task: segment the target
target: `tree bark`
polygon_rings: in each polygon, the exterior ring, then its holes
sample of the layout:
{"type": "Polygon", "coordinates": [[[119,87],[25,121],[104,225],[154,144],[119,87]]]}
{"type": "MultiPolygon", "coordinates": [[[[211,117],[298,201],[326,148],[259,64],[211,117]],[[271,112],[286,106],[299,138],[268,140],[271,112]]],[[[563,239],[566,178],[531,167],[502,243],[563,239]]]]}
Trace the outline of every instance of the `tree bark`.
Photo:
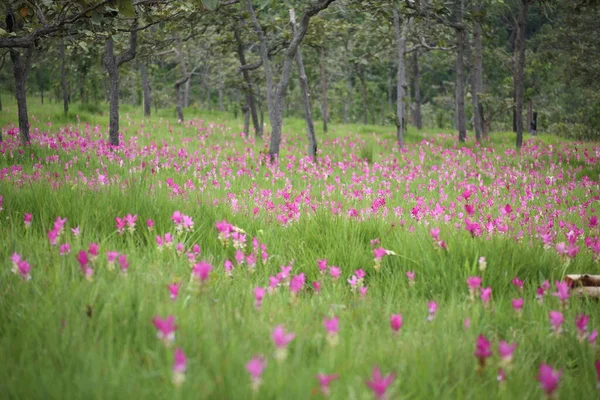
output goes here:
{"type": "Polygon", "coordinates": [[[321,48],[320,63],[321,92],[321,111],[323,123],[323,132],[326,133],[328,132],[328,123],[329,117],[328,113],[327,92],[327,81],[326,60],[326,56],[325,47],[321,48]]]}
{"type": "Polygon", "coordinates": [[[184,85],[183,105],[183,107],[189,107],[189,103],[191,84],[191,79],[187,79],[184,85]]]}
{"type": "Polygon", "coordinates": [[[298,47],[307,33],[310,19],[321,11],[329,6],[334,0],[320,0],[309,7],[305,12],[297,29],[295,29],[291,41],[286,50],[279,84],[275,86],[272,75],[270,65],[269,54],[265,34],[259,23],[254,11],[252,4],[252,0],[246,0],[247,8],[256,32],[259,39],[261,56],[267,84],[267,104],[271,126],[272,127],[269,148],[269,155],[271,163],[278,157],[281,140],[281,136],[283,108],[284,99],[291,75],[291,69],[298,47]]]}
{"type": "Polygon", "coordinates": [[[26,84],[31,62],[32,48],[26,48],[23,55],[19,49],[10,49],[10,56],[13,66],[13,73],[15,81],[15,96],[17,101],[18,111],[18,118],[21,143],[26,146],[30,141],[29,126],[26,92],[26,84]]]}
{"type": "Polygon", "coordinates": [[[249,136],[250,115],[249,109],[251,108],[247,105],[249,104],[245,104],[242,109],[242,110],[244,113],[244,134],[246,138],[249,136]]]}
{"type": "Polygon", "coordinates": [[[475,16],[473,23],[473,60],[472,83],[472,102],[474,117],[474,129],[477,142],[481,142],[483,135],[483,124],[482,107],[479,101],[479,97],[483,90],[483,81],[482,76],[483,72],[482,55],[482,34],[479,14],[480,12],[480,7],[477,0],[473,4],[473,13],[475,16]]]}
{"type": "Polygon", "coordinates": [[[316,163],[317,148],[317,144],[314,127],[314,122],[312,116],[312,111],[310,101],[309,87],[300,47],[298,47],[296,54],[296,61],[298,66],[299,72],[300,88],[301,86],[305,112],[305,117],[307,128],[308,150],[308,156],[316,163]]]}
{"type": "Polygon", "coordinates": [[[60,47],[61,67],[61,87],[62,91],[63,103],[64,114],[67,115],[69,108],[68,91],[66,71],[66,61],[65,48],[64,39],[62,39],[60,47]]]}
{"type": "Polygon", "coordinates": [[[131,103],[133,107],[136,107],[137,105],[138,100],[137,99],[137,89],[135,76],[131,76],[130,81],[131,89],[130,87],[131,93],[131,103]]]}
{"type": "MultiPolygon", "coordinates": [[[[244,89],[246,96],[246,101],[251,115],[256,137],[262,138],[263,134],[262,124],[259,123],[254,94],[252,88],[252,84],[249,71],[243,68],[242,73],[245,82],[244,89]]],[[[238,27],[234,25],[234,35],[237,45],[236,49],[240,63],[243,66],[247,64],[245,56],[244,47],[239,31],[238,27]]]]}
{"type": "Polygon", "coordinates": [[[400,149],[404,148],[404,135],[406,131],[406,123],[405,100],[407,84],[406,83],[405,61],[406,39],[406,35],[409,21],[400,21],[400,17],[397,8],[394,7],[393,11],[394,29],[394,33],[396,41],[397,59],[396,91],[397,89],[396,111],[397,143],[400,149]]]}
{"type": "Polygon", "coordinates": [[[368,124],[368,95],[365,77],[364,78],[364,73],[357,71],[357,75],[361,83],[362,107],[363,105],[363,124],[366,125],[368,124]]]}
{"type": "Polygon", "coordinates": [[[349,118],[351,102],[352,94],[352,85],[351,76],[348,76],[348,78],[346,82],[347,84],[347,95],[346,100],[344,103],[344,112],[343,121],[344,125],[349,123],[349,118]]]}
{"type": "Polygon", "coordinates": [[[518,53],[518,59],[514,83],[515,97],[515,116],[516,138],[516,147],[520,150],[522,146],[523,138],[523,111],[524,89],[525,48],[526,44],[525,32],[527,11],[528,9],[528,0],[521,0],[520,5],[518,21],[517,43],[516,50],[518,53]]]}
{"type": "Polygon", "coordinates": [[[418,130],[422,130],[422,116],[421,107],[422,101],[420,87],[420,77],[419,58],[419,54],[418,50],[413,52],[413,76],[414,98],[414,124],[418,130]]]}
{"type": "Polygon", "coordinates": [[[460,143],[466,141],[465,103],[464,94],[464,54],[465,30],[462,24],[463,0],[458,0],[456,8],[456,13],[457,25],[461,27],[455,29],[456,33],[457,50],[456,71],[455,97],[456,115],[456,128],[458,131],[460,143]]]}
{"type": "Polygon", "coordinates": [[[114,45],[113,38],[109,37],[106,42],[106,48],[104,58],[104,64],[109,76],[109,96],[110,106],[109,129],[109,141],[112,146],[119,146],[119,68],[123,63],[131,61],[136,56],[137,31],[133,30],[130,35],[129,49],[118,55],[114,55],[114,45]]]}
{"type": "Polygon", "coordinates": [[[148,80],[146,63],[145,62],[140,65],[140,70],[142,83],[143,95],[144,115],[148,118],[151,114],[151,98],[150,85],[148,80]]]}
{"type": "Polygon", "coordinates": [[[218,78],[218,97],[219,111],[223,112],[224,111],[223,100],[223,80],[222,67],[223,66],[219,65],[218,78]]]}

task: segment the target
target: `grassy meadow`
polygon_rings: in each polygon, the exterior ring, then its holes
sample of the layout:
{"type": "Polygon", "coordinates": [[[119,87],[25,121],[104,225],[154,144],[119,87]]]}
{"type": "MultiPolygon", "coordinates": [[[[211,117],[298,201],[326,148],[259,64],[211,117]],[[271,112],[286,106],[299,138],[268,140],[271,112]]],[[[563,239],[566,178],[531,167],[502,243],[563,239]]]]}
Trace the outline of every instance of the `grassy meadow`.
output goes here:
{"type": "Polygon", "coordinates": [[[521,154],[515,153],[513,133],[495,133],[485,145],[458,144],[454,132],[408,130],[406,150],[396,150],[393,127],[332,124],[326,135],[317,123],[319,154],[317,165],[307,159],[304,120],[286,119],[279,164],[268,165],[265,155],[268,142],[240,135],[242,120],[225,113],[185,109],[186,121],[178,124],[173,110],[162,110],[146,120],[138,108],[121,105],[122,144],[114,150],[107,146],[108,107],[73,106],[69,116],[62,115],[61,105],[30,100],[32,145],[19,146],[15,103],[4,94],[0,122],[4,142],[0,146],[0,397],[14,399],[185,399],[369,399],[379,395],[370,386],[374,367],[393,375],[379,399],[504,399],[543,398],[545,392],[537,378],[542,363],[562,372],[554,398],[598,399],[596,362],[600,354],[594,331],[600,328],[598,300],[561,293],[559,282],[569,273],[600,273],[598,227],[600,145],[569,142],[550,136],[527,137],[521,154]],[[156,318],[175,317],[174,340],[157,337],[156,318]],[[277,350],[272,331],[281,324],[296,336],[277,350]],[[517,343],[512,360],[498,356],[498,342],[517,343]],[[247,363],[260,357],[266,363],[260,377],[251,378],[247,363]],[[325,390],[316,378],[318,373],[338,375],[325,390]],[[480,334],[491,343],[483,352],[474,353],[480,334]],[[390,325],[391,315],[402,314],[402,326],[396,332],[390,325]],[[185,373],[179,359],[174,372],[174,349],[185,353],[185,373]],[[324,319],[338,318],[339,330],[325,328],[324,319]],[[574,322],[582,314],[591,317],[585,327],[574,322]],[[194,221],[182,227],[177,211],[194,221]],[[565,322],[549,318],[550,311],[560,312],[565,322]],[[256,288],[265,288],[264,298],[258,300],[256,288]],[[181,285],[173,297],[169,284],[181,285]],[[469,277],[482,278],[470,288],[469,277]],[[107,252],[120,255],[110,263],[107,252]],[[523,298],[521,311],[512,304],[523,298]]]}

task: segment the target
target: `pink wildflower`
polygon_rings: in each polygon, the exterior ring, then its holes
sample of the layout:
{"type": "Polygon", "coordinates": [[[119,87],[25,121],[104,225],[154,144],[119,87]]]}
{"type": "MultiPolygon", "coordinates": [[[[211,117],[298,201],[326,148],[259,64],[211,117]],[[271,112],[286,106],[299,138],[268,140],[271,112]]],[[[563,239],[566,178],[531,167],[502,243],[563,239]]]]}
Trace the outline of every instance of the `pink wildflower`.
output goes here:
{"type": "Polygon", "coordinates": [[[566,282],[562,282],[556,281],[555,286],[557,290],[556,292],[552,293],[553,296],[558,297],[561,302],[561,303],[564,307],[566,303],[569,297],[570,297],[569,288],[568,284],[566,282]]]}
{"type": "Polygon", "coordinates": [[[32,214],[28,213],[25,213],[24,216],[24,222],[25,228],[30,228],[32,223],[32,214]]]}
{"type": "Polygon", "coordinates": [[[407,270],[406,275],[408,279],[410,287],[411,286],[413,286],[415,282],[415,272],[413,271],[408,271],[407,270]]]}
{"type": "Polygon", "coordinates": [[[173,383],[177,386],[181,385],[185,379],[185,374],[187,367],[187,358],[183,352],[180,348],[176,348],[174,352],[173,373],[173,383]]]}
{"type": "Polygon", "coordinates": [[[206,261],[202,261],[202,262],[195,264],[192,270],[193,275],[202,283],[206,282],[207,281],[212,270],[212,266],[208,263],[206,261]]]}
{"type": "Polygon", "coordinates": [[[430,301],[428,304],[428,314],[429,312],[427,319],[429,321],[433,321],[437,312],[438,306],[436,302],[434,301],[430,301]]]}
{"type": "Polygon", "coordinates": [[[520,290],[522,291],[523,290],[523,286],[524,282],[517,277],[516,277],[510,282],[520,290]]]}
{"type": "Polygon", "coordinates": [[[254,290],[255,304],[254,302],[255,308],[260,309],[263,300],[266,293],[265,289],[261,287],[256,287],[254,290]]]}
{"type": "Polygon", "coordinates": [[[341,271],[342,272],[340,268],[336,266],[331,266],[329,269],[330,274],[333,279],[334,280],[338,280],[341,275],[341,271]]]}
{"type": "Polygon", "coordinates": [[[384,377],[378,367],[375,367],[373,370],[372,375],[370,380],[366,382],[367,386],[372,390],[377,400],[381,400],[386,399],[386,393],[389,387],[392,383],[396,375],[392,373],[384,377]]]}
{"type": "Polygon", "coordinates": [[[395,333],[399,332],[399,331],[403,325],[403,319],[401,314],[392,314],[390,318],[390,326],[393,332],[395,333]]]}
{"type": "Polygon", "coordinates": [[[31,279],[31,277],[30,273],[31,267],[29,263],[25,260],[20,260],[18,263],[18,272],[21,277],[26,281],[32,280],[31,279]]]}
{"type": "Polygon", "coordinates": [[[114,264],[120,253],[112,251],[114,252],[106,252],[108,264],[108,269],[110,270],[114,269],[114,264]]]}
{"type": "Polygon", "coordinates": [[[170,293],[170,299],[174,301],[177,299],[179,292],[180,286],[181,288],[181,283],[175,283],[167,285],[170,293]]]}
{"type": "Polygon", "coordinates": [[[88,252],[92,261],[96,260],[98,256],[99,252],[99,245],[96,243],[90,243],[88,247],[88,252]]]}
{"type": "Polygon", "coordinates": [[[498,351],[499,355],[502,360],[505,364],[509,364],[512,360],[513,358],[513,354],[517,346],[517,344],[516,343],[510,344],[505,341],[501,341],[499,342],[498,351]]]}
{"type": "Polygon", "coordinates": [[[317,264],[320,272],[322,274],[326,271],[328,267],[327,266],[327,260],[325,259],[320,259],[322,260],[318,260],[317,264]]]}
{"type": "Polygon", "coordinates": [[[224,268],[225,272],[228,276],[232,276],[233,264],[229,259],[226,259],[224,262],[224,268]]]}
{"type": "Polygon", "coordinates": [[[587,336],[588,324],[590,317],[584,314],[580,314],[582,315],[578,315],[575,319],[575,323],[578,333],[578,338],[582,343],[586,338],[587,336]]]}
{"type": "Polygon", "coordinates": [[[263,373],[266,366],[266,361],[264,357],[260,356],[251,359],[246,365],[246,369],[250,375],[252,380],[252,387],[254,391],[258,390],[261,384],[261,378],[263,373]]]}
{"type": "Polygon", "coordinates": [[[121,270],[123,273],[127,273],[129,265],[127,261],[127,257],[125,254],[121,254],[118,258],[118,262],[121,270]]]}
{"type": "Polygon", "coordinates": [[[175,324],[175,317],[169,314],[165,319],[155,316],[152,321],[154,326],[157,330],[157,338],[163,341],[167,346],[175,340],[175,331],[177,330],[177,326],[175,324]]]}
{"type": "Polygon", "coordinates": [[[338,379],[340,375],[334,374],[328,375],[319,373],[321,374],[316,374],[316,377],[319,382],[321,393],[325,396],[329,396],[330,392],[330,386],[331,382],[338,379]]]}
{"type": "Polygon", "coordinates": [[[479,335],[476,341],[476,348],[474,354],[478,360],[479,364],[479,368],[484,369],[486,363],[486,359],[492,356],[491,344],[484,335],[479,335]]]}
{"type": "Polygon", "coordinates": [[[553,330],[556,335],[560,334],[562,330],[561,328],[563,323],[564,323],[564,317],[562,313],[558,311],[550,311],[549,314],[550,323],[552,326],[553,330]]]}
{"type": "Polygon", "coordinates": [[[513,309],[517,312],[518,315],[521,315],[524,302],[523,298],[519,298],[517,299],[513,299],[512,302],[513,309]]]}
{"type": "Polygon", "coordinates": [[[154,221],[151,219],[147,219],[146,223],[147,225],[148,230],[151,231],[152,231],[155,225],[154,221]]]}
{"type": "Polygon", "coordinates": [[[482,301],[484,306],[487,306],[489,303],[491,298],[492,292],[492,288],[490,287],[486,287],[488,288],[483,289],[480,297],[482,301]]]}
{"type": "Polygon", "coordinates": [[[80,227],[78,226],[74,228],[71,228],[72,234],[76,237],[78,237],[80,234],[80,227]]]}
{"type": "Polygon", "coordinates": [[[301,274],[296,275],[292,278],[290,282],[289,287],[290,290],[293,295],[297,295],[303,288],[305,283],[305,277],[304,273],[299,273],[301,274]]]}
{"type": "Polygon", "coordinates": [[[284,360],[287,356],[287,347],[290,342],[295,338],[295,333],[286,332],[283,325],[277,325],[273,330],[271,336],[276,348],[275,358],[280,362],[284,360]]]}
{"type": "Polygon", "coordinates": [[[550,365],[545,364],[541,364],[537,378],[538,382],[540,383],[541,387],[549,398],[553,396],[554,392],[558,389],[559,381],[563,371],[554,370],[550,365]]]}
{"type": "Polygon", "coordinates": [[[315,293],[320,293],[321,287],[321,283],[318,281],[314,281],[313,283],[312,281],[312,286],[315,293]]]}
{"type": "Polygon", "coordinates": [[[66,255],[70,253],[70,245],[69,243],[65,243],[61,245],[60,244],[59,250],[59,254],[62,255],[66,255]]]}

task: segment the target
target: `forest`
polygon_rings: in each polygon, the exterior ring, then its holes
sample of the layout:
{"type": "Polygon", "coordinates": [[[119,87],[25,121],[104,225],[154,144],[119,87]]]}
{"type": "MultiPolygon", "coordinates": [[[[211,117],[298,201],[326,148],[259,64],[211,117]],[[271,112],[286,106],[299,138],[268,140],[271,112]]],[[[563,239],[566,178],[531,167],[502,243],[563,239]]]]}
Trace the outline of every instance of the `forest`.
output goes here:
{"type": "Polygon", "coordinates": [[[600,2],[585,0],[0,0],[0,397],[10,399],[461,399],[598,399],[600,391],[600,91],[600,2]]]}

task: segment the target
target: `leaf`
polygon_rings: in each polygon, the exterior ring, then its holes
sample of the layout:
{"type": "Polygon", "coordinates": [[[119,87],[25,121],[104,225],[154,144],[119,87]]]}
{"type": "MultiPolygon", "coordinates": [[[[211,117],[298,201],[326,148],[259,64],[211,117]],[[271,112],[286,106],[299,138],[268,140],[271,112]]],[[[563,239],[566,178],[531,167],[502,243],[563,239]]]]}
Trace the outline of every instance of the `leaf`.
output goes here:
{"type": "Polygon", "coordinates": [[[4,37],[8,36],[8,33],[4,30],[1,28],[0,29],[0,37],[4,37]]]}
{"type": "Polygon", "coordinates": [[[137,16],[136,15],[135,9],[133,5],[132,0],[117,0],[117,6],[120,13],[124,16],[129,18],[133,18],[137,16]]]}
{"type": "Polygon", "coordinates": [[[212,11],[212,10],[216,10],[219,4],[219,0],[202,0],[202,3],[205,8],[212,11]]]}
{"type": "Polygon", "coordinates": [[[78,42],[78,44],[85,52],[89,52],[88,51],[87,43],[83,41],[79,41],[81,42],[78,42]]]}

